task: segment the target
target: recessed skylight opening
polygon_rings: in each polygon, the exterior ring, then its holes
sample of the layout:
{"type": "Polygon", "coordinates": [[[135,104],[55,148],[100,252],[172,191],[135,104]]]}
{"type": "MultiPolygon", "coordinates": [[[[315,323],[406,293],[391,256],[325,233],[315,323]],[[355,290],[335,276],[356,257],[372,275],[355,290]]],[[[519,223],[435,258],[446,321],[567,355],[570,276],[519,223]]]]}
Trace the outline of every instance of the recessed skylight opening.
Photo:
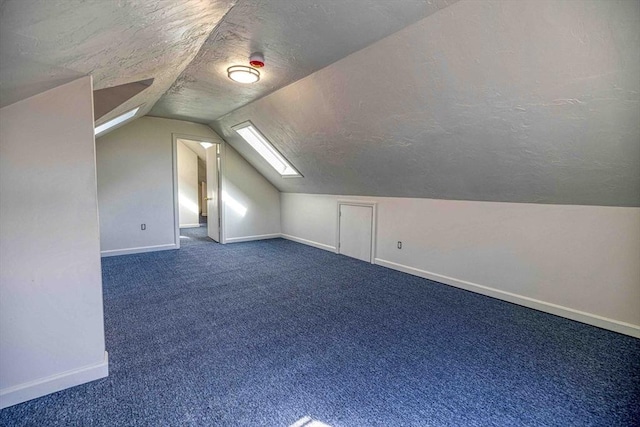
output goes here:
{"type": "Polygon", "coordinates": [[[236,132],[260,154],[282,177],[301,177],[302,175],[287,161],[255,127],[251,122],[247,122],[231,127],[236,132]]]}
{"type": "Polygon", "coordinates": [[[200,145],[205,149],[207,149],[213,146],[213,143],[205,142],[200,142],[200,145]]]}
{"type": "Polygon", "coordinates": [[[120,115],[111,120],[106,122],[99,126],[95,128],[94,132],[95,136],[98,136],[105,131],[134,117],[140,108],[140,105],[134,109],[120,115]]]}

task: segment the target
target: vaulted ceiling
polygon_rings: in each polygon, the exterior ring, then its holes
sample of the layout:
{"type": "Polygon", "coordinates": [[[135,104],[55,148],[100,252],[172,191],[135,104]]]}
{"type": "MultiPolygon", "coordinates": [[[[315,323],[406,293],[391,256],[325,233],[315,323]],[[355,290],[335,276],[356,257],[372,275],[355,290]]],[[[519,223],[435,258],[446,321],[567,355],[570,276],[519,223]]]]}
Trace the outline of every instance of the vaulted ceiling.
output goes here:
{"type": "Polygon", "coordinates": [[[253,0],[237,2],[210,35],[196,56],[151,111],[151,115],[208,123],[231,111],[296,81],[410,24],[435,12],[457,0],[438,0],[434,1],[414,0],[253,0]],[[236,64],[247,64],[249,54],[256,51],[264,53],[267,65],[262,71],[260,83],[248,86],[231,83],[226,74],[226,68],[236,64]]]}
{"type": "Polygon", "coordinates": [[[0,107],[87,74],[93,75],[95,89],[102,89],[147,79],[155,79],[150,88],[99,121],[103,122],[137,105],[144,104],[142,112],[157,116],[207,123],[237,108],[289,84],[433,13],[457,0],[187,0],[141,0],[131,1],[97,0],[82,2],[67,0],[4,0],[0,6],[0,107]],[[226,68],[236,64],[248,64],[248,57],[254,50],[264,53],[267,64],[258,85],[239,85],[227,79],[226,68]]]}
{"type": "Polygon", "coordinates": [[[80,3],[68,0],[8,0],[0,2],[0,106],[6,105],[83,75],[92,74],[96,90],[154,78],[153,84],[99,119],[99,123],[143,103],[142,113],[209,124],[281,191],[541,203],[640,206],[640,2],[528,0],[515,1],[427,0],[187,0],[93,1],[80,3]],[[231,126],[250,119],[305,177],[282,179],[231,130],[231,126]],[[226,67],[245,62],[252,51],[263,51],[267,62],[260,82],[249,86],[232,83],[226,76],[226,67]]]}

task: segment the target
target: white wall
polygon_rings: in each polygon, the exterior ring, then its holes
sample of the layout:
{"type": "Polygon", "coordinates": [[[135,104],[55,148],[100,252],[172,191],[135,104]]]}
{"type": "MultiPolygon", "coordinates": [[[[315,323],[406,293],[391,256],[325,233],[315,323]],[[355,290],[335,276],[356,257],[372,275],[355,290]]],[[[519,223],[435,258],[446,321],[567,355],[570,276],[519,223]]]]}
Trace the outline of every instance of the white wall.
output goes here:
{"type": "Polygon", "coordinates": [[[182,134],[213,140],[220,139],[208,126],[183,121],[148,117],[142,117],[96,140],[98,194],[100,217],[101,251],[106,255],[176,248],[175,233],[173,171],[173,133],[182,134]],[[140,226],[146,223],[146,230],[142,231],[140,226]]]}
{"type": "Polygon", "coordinates": [[[0,408],[68,387],[106,376],[108,369],[104,338],[101,271],[97,207],[91,77],[84,77],[1,109],[0,110],[0,408]]]}
{"type": "Polygon", "coordinates": [[[640,336],[640,210],[636,208],[435,200],[427,199],[339,196],[281,193],[282,234],[286,237],[335,251],[337,219],[336,206],[338,200],[364,200],[377,202],[378,215],[375,263],[471,290],[636,336],[640,336]],[[403,241],[403,250],[396,249],[397,241],[403,241]]]}
{"type": "Polygon", "coordinates": [[[179,221],[180,227],[199,227],[199,195],[198,172],[198,158],[196,154],[188,148],[188,147],[178,139],[177,146],[178,191],[179,193],[179,221]]]}
{"type": "Polygon", "coordinates": [[[225,242],[234,242],[267,238],[279,237],[280,231],[280,192],[231,147],[227,145],[225,149],[225,163],[223,167],[224,180],[223,191],[223,200],[225,208],[225,242]]]}
{"type": "MultiPolygon", "coordinates": [[[[174,134],[193,139],[201,138],[213,142],[223,142],[215,132],[207,126],[190,122],[144,116],[98,139],[96,143],[97,156],[98,195],[100,215],[101,250],[104,256],[176,248],[174,215],[173,176],[172,168],[173,156],[172,146],[174,134]],[[146,223],[146,230],[142,231],[140,226],[146,223]]],[[[223,192],[227,193],[230,206],[247,208],[243,216],[231,207],[226,208],[223,234],[229,242],[276,236],[280,231],[280,211],[279,192],[231,148],[223,154],[224,160],[222,175],[223,192]]]]}

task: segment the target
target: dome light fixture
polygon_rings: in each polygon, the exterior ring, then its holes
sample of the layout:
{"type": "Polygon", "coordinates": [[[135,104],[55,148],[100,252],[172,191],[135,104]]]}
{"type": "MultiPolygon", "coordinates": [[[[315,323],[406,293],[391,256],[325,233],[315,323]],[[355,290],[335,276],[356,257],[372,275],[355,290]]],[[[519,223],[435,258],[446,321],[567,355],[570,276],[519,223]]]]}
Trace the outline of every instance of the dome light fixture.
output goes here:
{"type": "Polygon", "coordinates": [[[241,83],[249,84],[254,83],[260,80],[260,72],[256,69],[249,66],[238,65],[234,65],[227,69],[228,77],[232,80],[241,83]]]}

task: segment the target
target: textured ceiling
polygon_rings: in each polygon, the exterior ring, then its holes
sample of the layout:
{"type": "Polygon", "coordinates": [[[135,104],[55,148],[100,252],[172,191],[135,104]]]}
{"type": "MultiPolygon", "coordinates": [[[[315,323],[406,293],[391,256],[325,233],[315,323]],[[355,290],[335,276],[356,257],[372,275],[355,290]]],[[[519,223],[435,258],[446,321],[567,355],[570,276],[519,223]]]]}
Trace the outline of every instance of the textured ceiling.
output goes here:
{"type": "Polygon", "coordinates": [[[151,111],[151,115],[208,123],[233,110],[270,93],[334,62],[441,9],[458,0],[261,0],[239,0],[207,40],[200,52],[151,111]],[[264,52],[266,65],[261,71],[262,77],[258,83],[250,85],[237,84],[228,79],[225,71],[229,66],[240,64],[248,65],[248,56],[255,51],[264,52]]]}
{"type": "Polygon", "coordinates": [[[640,1],[591,1],[521,0],[517,1],[393,0],[0,0],[0,108],[88,73],[93,76],[96,90],[153,78],[153,84],[101,118],[98,124],[142,103],[142,113],[208,123],[282,191],[543,203],[640,206],[640,1]],[[304,175],[304,178],[280,179],[229,127],[246,120],[252,120],[304,175]],[[230,82],[224,72],[229,65],[246,62],[250,51],[264,51],[267,63],[260,82],[248,86],[230,82]]]}
{"type": "Polygon", "coordinates": [[[282,191],[316,193],[418,197],[450,199],[597,205],[640,206],[640,2],[570,2],[522,0],[518,1],[461,1],[256,102],[250,104],[212,123],[212,127],[282,191]],[[282,179],[229,128],[234,125],[250,119],[300,171],[305,177],[282,179]]]}
{"type": "Polygon", "coordinates": [[[235,3],[229,0],[210,1],[190,0],[157,0],[135,1],[95,0],[82,2],[65,0],[8,0],[0,4],[0,106],[4,106],[84,75],[92,74],[95,90],[151,78],[155,79],[152,86],[102,118],[100,123],[136,106],[144,103],[143,114],[168,90],[180,74],[193,59],[216,25],[235,3]]]}
{"type": "Polygon", "coordinates": [[[57,0],[8,0],[0,2],[0,107],[7,105],[87,74],[93,75],[95,90],[152,78],[156,79],[151,87],[100,119],[98,124],[143,103],[142,115],[153,109],[151,115],[207,123],[246,104],[293,82],[453,3],[458,0],[180,0],[93,0],[89,1],[57,0]],[[247,64],[249,54],[254,51],[263,51],[267,63],[259,83],[248,86],[235,83],[226,78],[226,69],[232,64],[247,64]]]}

